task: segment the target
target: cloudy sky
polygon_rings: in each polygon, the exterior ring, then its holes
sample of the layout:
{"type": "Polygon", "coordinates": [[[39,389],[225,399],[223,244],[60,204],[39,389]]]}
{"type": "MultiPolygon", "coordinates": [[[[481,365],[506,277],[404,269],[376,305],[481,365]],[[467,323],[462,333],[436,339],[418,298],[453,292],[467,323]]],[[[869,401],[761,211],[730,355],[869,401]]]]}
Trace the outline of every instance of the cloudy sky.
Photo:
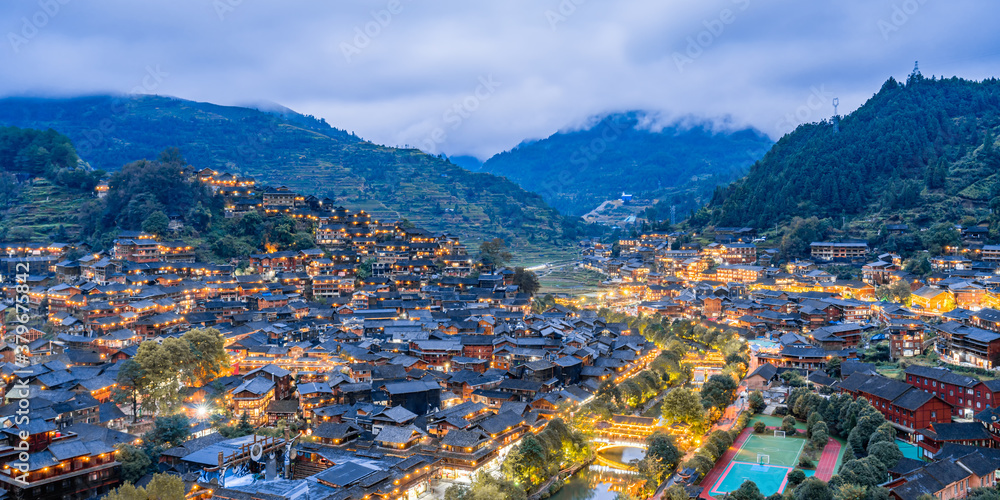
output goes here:
{"type": "Polygon", "coordinates": [[[592,115],[636,108],[658,113],[665,122],[708,119],[723,127],[755,126],[776,139],[799,124],[832,115],[832,98],[839,97],[841,113],[852,111],[870,97],[890,75],[903,80],[918,59],[923,74],[981,79],[1000,75],[1000,3],[993,0],[466,0],[282,1],[242,0],[137,1],[29,0],[0,3],[0,28],[6,43],[0,50],[0,95],[69,95],[100,92],[143,92],[225,104],[278,103],[385,145],[414,145],[430,152],[486,157],[527,140],[581,124],[592,115]]]}

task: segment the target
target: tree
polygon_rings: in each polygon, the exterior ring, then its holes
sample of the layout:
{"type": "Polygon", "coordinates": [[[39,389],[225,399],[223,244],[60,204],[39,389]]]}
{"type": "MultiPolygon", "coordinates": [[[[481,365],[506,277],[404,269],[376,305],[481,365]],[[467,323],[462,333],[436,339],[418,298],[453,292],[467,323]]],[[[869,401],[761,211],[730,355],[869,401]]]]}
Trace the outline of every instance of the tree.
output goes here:
{"type": "Polygon", "coordinates": [[[546,469],[546,455],[545,450],[536,436],[528,436],[508,454],[508,458],[504,461],[503,468],[505,477],[526,488],[536,483],[542,476],[546,469]]]}
{"type": "Polygon", "coordinates": [[[868,488],[860,485],[845,483],[838,487],[835,493],[835,500],[866,500],[868,496],[868,488]]]}
{"type": "Polygon", "coordinates": [[[187,370],[188,356],[181,356],[180,360],[175,355],[181,351],[179,344],[188,345],[181,340],[176,338],[167,338],[161,345],[154,341],[148,341],[141,343],[134,359],[142,369],[144,375],[143,386],[146,389],[142,399],[142,407],[149,414],[172,413],[179,401],[180,375],[187,370]]]}
{"type": "Polygon", "coordinates": [[[368,278],[372,276],[372,270],[373,264],[378,261],[374,258],[369,258],[364,260],[361,264],[359,264],[356,270],[356,277],[363,280],[368,278]]]}
{"type": "Polygon", "coordinates": [[[807,437],[811,437],[813,428],[822,418],[820,414],[816,411],[809,411],[806,419],[807,437]]]}
{"type": "Polygon", "coordinates": [[[941,255],[947,247],[955,248],[961,244],[961,238],[959,232],[955,228],[953,224],[945,223],[940,223],[934,225],[926,231],[922,232],[922,238],[924,246],[932,255],[941,255]]]}
{"type": "Polygon", "coordinates": [[[879,442],[895,443],[895,430],[892,426],[892,424],[887,421],[878,426],[875,431],[870,437],[868,443],[869,449],[873,445],[879,442]]]}
{"type": "Polygon", "coordinates": [[[906,261],[904,268],[905,271],[921,276],[927,276],[932,273],[933,269],[929,260],[926,254],[922,254],[917,257],[912,258],[906,261]]]}
{"type": "Polygon", "coordinates": [[[765,500],[764,495],[759,490],[756,484],[750,480],[746,480],[735,490],[728,495],[730,497],[734,500],[765,500]]]}
{"type": "Polygon", "coordinates": [[[705,411],[698,396],[692,390],[685,388],[677,388],[670,391],[663,399],[661,405],[663,418],[669,423],[686,422],[694,428],[701,428],[705,420],[705,411]]]}
{"type": "Polygon", "coordinates": [[[766,402],[763,396],[761,391],[754,391],[749,394],[748,398],[748,402],[749,408],[753,414],[757,414],[763,411],[766,407],[766,402]]]}
{"type": "Polygon", "coordinates": [[[148,500],[145,489],[136,487],[130,482],[127,481],[119,487],[111,491],[104,497],[104,500],[148,500]]]}
{"type": "Polygon", "coordinates": [[[128,359],[123,362],[119,369],[116,379],[115,391],[113,396],[116,403],[130,405],[132,409],[132,420],[134,423],[138,415],[138,408],[142,393],[146,390],[144,386],[146,380],[145,373],[140,365],[132,359],[128,359]]]}
{"type": "Polygon", "coordinates": [[[115,458],[122,464],[122,479],[132,483],[136,482],[145,475],[152,462],[147,454],[140,447],[130,444],[118,445],[118,452],[115,458]]]}
{"type": "Polygon", "coordinates": [[[148,500],[180,500],[185,498],[185,489],[184,482],[181,477],[175,475],[165,474],[154,474],[151,480],[145,487],[145,489],[148,500]]]}
{"type": "Polygon", "coordinates": [[[480,261],[485,265],[492,268],[502,267],[513,258],[512,254],[507,250],[507,246],[503,239],[499,238],[495,238],[491,240],[484,242],[480,245],[480,261]]]}
{"type": "Polygon", "coordinates": [[[794,435],[796,431],[795,427],[796,421],[795,417],[789,415],[782,418],[781,430],[788,434],[792,434],[794,435]]]}
{"type": "Polygon", "coordinates": [[[753,426],[754,432],[760,434],[765,432],[766,430],[766,424],[762,421],[756,421],[753,426]]]}
{"type": "Polygon", "coordinates": [[[912,293],[909,282],[905,280],[900,280],[891,284],[879,286],[876,290],[876,294],[879,298],[900,303],[907,303],[912,293]]]}
{"type": "Polygon", "coordinates": [[[533,295],[538,292],[540,285],[537,275],[533,272],[521,267],[516,267],[511,282],[519,287],[519,291],[533,295]]]}
{"type": "Polygon", "coordinates": [[[700,454],[695,454],[683,464],[683,468],[693,468],[700,474],[706,474],[715,466],[714,460],[700,454]]]}
{"type": "Polygon", "coordinates": [[[785,383],[791,387],[802,387],[806,385],[806,380],[797,372],[793,371],[789,371],[780,375],[780,379],[784,381],[785,383]]]}
{"type": "Polygon", "coordinates": [[[811,429],[810,444],[814,449],[820,450],[824,448],[829,440],[829,432],[826,423],[822,421],[818,421],[811,429]]]}
{"type": "Polygon", "coordinates": [[[865,454],[871,435],[875,433],[879,426],[886,422],[885,417],[876,409],[869,405],[865,405],[858,413],[856,425],[851,430],[848,435],[848,442],[852,447],[856,454],[865,454]]]}
{"type": "Polygon", "coordinates": [[[801,469],[796,469],[788,473],[787,479],[790,486],[796,486],[802,483],[806,479],[806,475],[801,469]]]}
{"type": "Polygon", "coordinates": [[[689,500],[690,497],[684,488],[684,487],[679,484],[673,484],[664,491],[662,498],[662,500],[689,500]]]}
{"type": "Polygon", "coordinates": [[[169,447],[178,446],[188,439],[191,434],[191,426],[187,417],[183,414],[177,414],[169,416],[156,416],[154,423],[154,428],[149,431],[145,436],[145,440],[160,445],[164,445],[169,447]]]}
{"type": "Polygon", "coordinates": [[[728,406],[734,399],[738,385],[732,377],[725,375],[712,375],[705,383],[702,388],[701,393],[703,404],[706,408],[714,407],[721,410],[728,406]]]}
{"type": "Polygon", "coordinates": [[[831,377],[840,379],[841,375],[841,368],[842,362],[841,358],[835,356],[828,361],[825,366],[825,372],[831,377]]]}
{"type": "Polygon", "coordinates": [[[796,500],[833,500],[832,492],[826,482],[814,477],[811,477],[802,482],[795,490],[793,498],[796,500]]]}
{"type": "Polygon", "coordinates": [[[983,488],[974,488],[965,499],[969,500],[1000,500],[1000,493],[997,489],[993,488],[981,487],[983,488]]]}
{"type": "Polygon", "coordinates": [[[214,379],[229,374],[231,369],[231,360],[224,347],[225,341],[219,330],[212,328],[195,328],[184,333],[181,338],[188,344],[192,361],[189,372],[189,382],[193,385],[202,385],[214,379]]]}
{"type": "Polygon", "coordinates": [[[159,210],[153,212],[146,217],[142,224],[142,230],[146,232],[161,236],[167,233],[169,224],[169,219],[165,213],[159,210]]]}
{"type": "Polygon", "coordinates": [[[663,471],[671,470],[676,466],[683,454],[678,450],[669,434],[662,432],[658,432],[651,435],[647,438],[647,456],[653,459],[661,466],[663,471]]]}
{"type": "Polygon", "coordinates": [[[794,217],[791,222],[788,230],[781,239],[780,246],[781,255],[785,258],[807,255],[811,242],[824,240],[827,234],[830,229],[828,220],[821,220],[814,216],[806,219],[799,217],[794,217]]]}
{"type": "Polygon", "coordinates": [[[896,465],[903,456],[897,444],[893,442],[880,441],[870,445],[868,449],[869,456],[874,457],[884,464],[888,470],[896,465]]]}
{"type": "Polygon", "coordinates": [[[244,436],[252,434],[255,430],[255,428],[249,421],[248,416],[245,411],[241,416],[241,417],[237,426],[236,429],[240,436],[244,436]]]}
{"type": "Polygon", "coordinates": [[[883,483],[888,472],[888,468],[883,463],[873,456],[867,456],[860,459],[854,459],[844,462],[838,474],[835,478],[842,484],[848,483],[855,484],[872,488],[883,483]]]}

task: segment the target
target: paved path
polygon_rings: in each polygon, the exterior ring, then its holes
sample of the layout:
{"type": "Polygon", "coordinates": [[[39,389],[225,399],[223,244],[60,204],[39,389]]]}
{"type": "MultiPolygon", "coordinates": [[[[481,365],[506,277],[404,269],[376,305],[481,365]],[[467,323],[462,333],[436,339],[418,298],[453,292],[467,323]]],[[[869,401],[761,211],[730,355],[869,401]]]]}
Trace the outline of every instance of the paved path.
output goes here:
{"type": "Polygon", "coordinates": [[[829,481],[835,473],[836,464],[841,448],[841,444],[837,441],[831,438],[825,446],[817,466],[815,476],[824,481],[829,481]]]}
{"type": "Polygon", "coordinates": [[[703,479],[701,483],[704,487],[700,496],[703,499],[712,500],[713,498],[709,493],[712,487],[735,456],[752,432],[752,428],[748,427],[738,436],[734,443],[722,456],[716,463],[712,470],[703,479]]]}

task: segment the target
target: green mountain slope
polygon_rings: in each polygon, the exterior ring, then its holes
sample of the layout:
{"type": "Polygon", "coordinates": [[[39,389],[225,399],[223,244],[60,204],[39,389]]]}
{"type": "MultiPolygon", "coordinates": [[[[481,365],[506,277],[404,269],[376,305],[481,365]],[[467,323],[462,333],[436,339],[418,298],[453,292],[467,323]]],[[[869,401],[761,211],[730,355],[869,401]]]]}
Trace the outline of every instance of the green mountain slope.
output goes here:
{"type": "Polygon", "coordinates": [[[22,242],[49,241],[48,236],[63,242],[78,237],[78,218],[83,201],[93,196],[93,191],[103,173],[90,171],[77,155],[69,138],[53,130],[37,130],[12,127],[0,127],[0,241],[22,242]]]}
{"type": "Polygon", "coordinates": [[[716,192],[710,204],[692,218],[692,224],[743,225],[766,228],[800,217],[832,218],[837,224],[846,220],[857,229],[871,230],[881,221],[894,220],[928,226],[936,222],[957,223],[982,220],[989,215],[991,199],[1000,202],[1000,162],[995,137],[1000,121],[1000,81],[993,79],[978,82],[959,79],[927,79],[916,73],[903,85],[890,78],[869,101],[839,122],[839,133],[829,121],[803,125],[779,140],[761,160],[753,165],[746,177],[716,192]]]}
{"type": "Polygon", "coordinates": [[[157,96],[122,97],[95,96],[65,99],[9,98],[0,100],[0,124],[41,129],[52,128],[71,138],[80,157],[96,169],[117,170],[125,163],[143,158],[153,159],[164,149],[175,145],[192,165],[255,176],[261,184],[284,185],[301,192],[334,198],[346,205],[363,208],[377,215],[404,218],[430,230],[448,231],[472,242],[495,237],[505,238],[516,248],[544,248],[576,238],[581,227],[579,221],[561,216],[536,194],[525,191],[510,181],[488,174],[470,172],[446,161],[414,150],[404,150],[371,144],[347,132],[330,127],[324,121],[290,112],[273,113],[247,108],[222,106],[157,96]]]}
{"type": "Polygon", "coordinates": [[[756,131],[744,130],[732,133],[714,133],[704,125],[687,128],[672,126],[653,132],[646,124],[651,118],[639,111],[605,116],[587,129],[557,133],[543,140],[523,143],[510,151],[498,154],[486,161],[481,170],[509,178],[525,188],[540,193],[547,202],[564,213],[581,215],[595,208],[602,202],[626,192],[639,198],[669,200],[683,213],[696,209],[707,200],[715,186],[735,180],[772,145],[772,141],[756,131]]]}

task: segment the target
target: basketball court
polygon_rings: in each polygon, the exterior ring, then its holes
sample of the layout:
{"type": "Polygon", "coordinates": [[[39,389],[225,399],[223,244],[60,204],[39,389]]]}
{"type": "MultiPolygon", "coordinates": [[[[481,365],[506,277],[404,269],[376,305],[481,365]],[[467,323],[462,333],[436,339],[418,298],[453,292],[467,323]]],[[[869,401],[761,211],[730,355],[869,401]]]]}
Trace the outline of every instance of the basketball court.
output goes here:
{"type": "Polygon", "coordinates": [[[783,491],[787,483],[787,475],[797,464],[799,456],[806,442],[804,438],[789,438],[771,435],[750,434],[740,447],[730,463],[726,467],[721,475],[709,491],[712,496],[722,496],[737,489],[746,479],[755,482],[761,493],[766,496],[783,491]]]}
{"type": "Polygon", "coordinates": [[[775,465],[789,467],[796,467],[799,456],[806,443],[806,439],[802,438],[775,437],[771,435],[751,434],[749,438],[744,442],[735,456],[734,461],[750,463],[758,463],[758,455],[763,455],[767,465],[775,465]]]}

